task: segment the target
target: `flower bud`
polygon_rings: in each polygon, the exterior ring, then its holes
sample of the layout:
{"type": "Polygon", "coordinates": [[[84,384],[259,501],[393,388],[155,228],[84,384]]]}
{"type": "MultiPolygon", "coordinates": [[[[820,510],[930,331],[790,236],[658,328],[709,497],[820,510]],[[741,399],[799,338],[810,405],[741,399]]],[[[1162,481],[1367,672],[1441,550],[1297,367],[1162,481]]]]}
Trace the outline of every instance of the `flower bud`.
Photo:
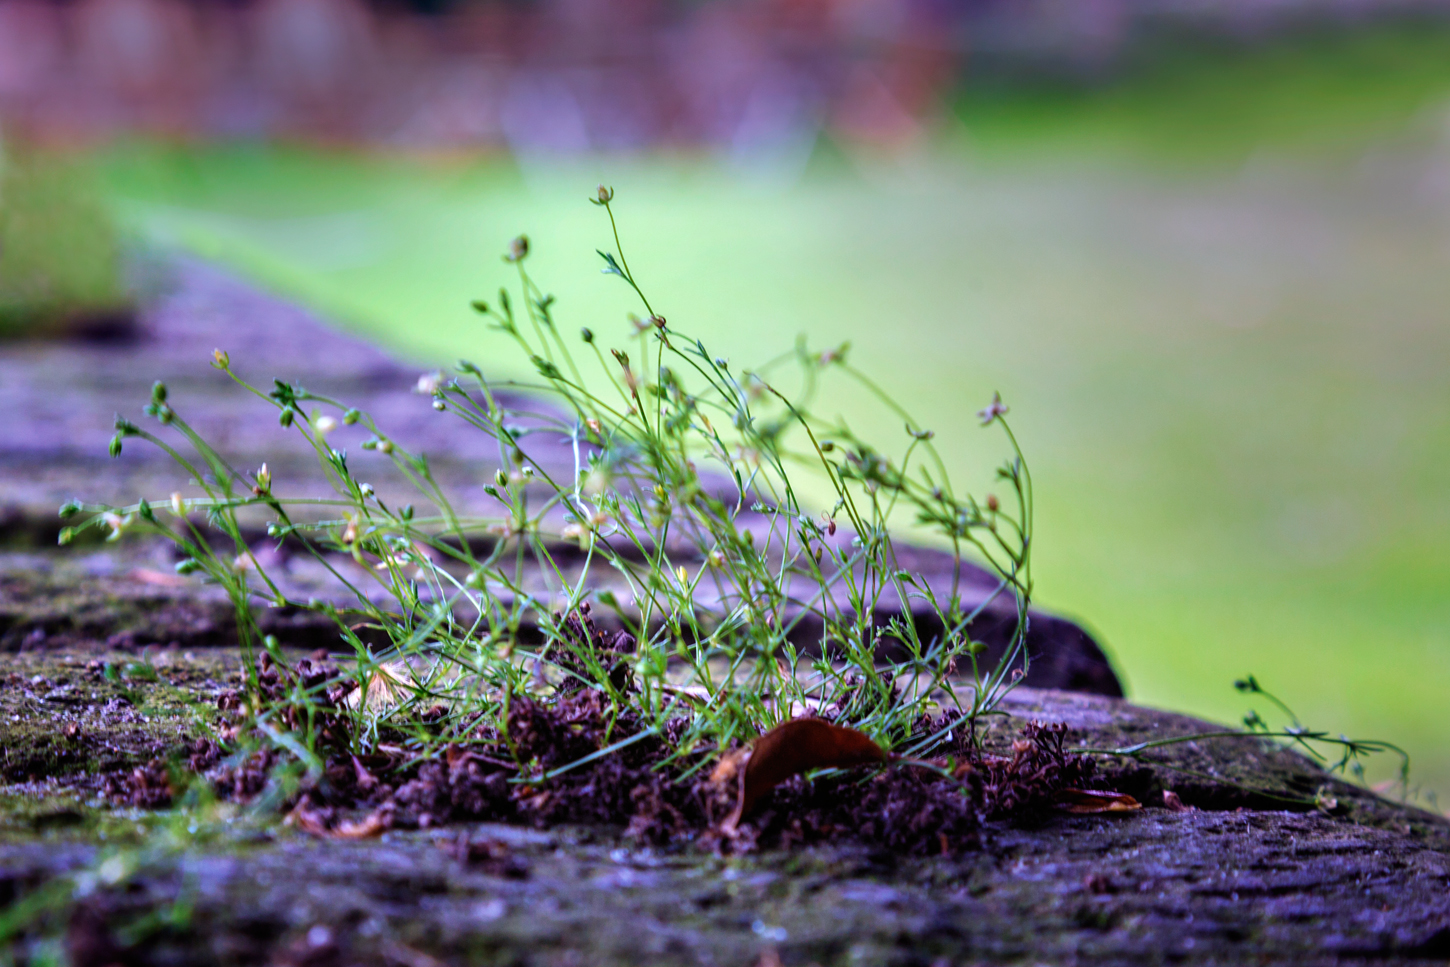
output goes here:
{"type": "Polygon", "coordinates": [[[159,404],[166,402],[168,390],[165,383],[159,380],[153,383],[152,392],[152,401],[159,404]]]}
{"type": "Polygon", "coordinates": [[[188,575],[194,573],[202,568],[201,563],[194,558],[188,557],[176,563],[174,567],[175,572],[180,575],[188,575]]]}
{"type": "Polygon", "coordinates": [[[108,449],[109,455],[113,458],[118,457],[122,451],[122,435],[118,432],[111,440],[108,449]]]}
{"type": "Polygon", "coordinates": [[[400,510],[400,517],[405,521],[411,521],[414,514],[414,507],[410,504],[405,504],[400,510]]]}
{"type": "Polygon", "coordinates": [[[267,464],[263,463],[255,475],[255,489],[259,494],[270,492],[271,476],[267,464]]]}
{"type": "Polygon", "coordinates": [[[318,433],[324,436],[336,429],[338,423],[336,419],[328,415],[322,415],[315,418],[313,422],[315,428],[318,433]]]}
{"type": "Polygon", "coordinates": [[[226,369],[229,367],[229,354],[220,348],[214,350],[213,355],[213,363],[217,368],[226,369]]]}
{"type": "Polygon", "coordinates": [[[371,484],[367,483],[362,483],[359,487],[360,494],[365,498],[370,498],[375,495],[375,491],[371,484]]]}
{"type": "Polygon", "coordinates": [[[138,503],[138,514],[142,519],[155,524],[155,514],[148,502],[143,499],[138,503]]]}
{"type": "Polygon", "coordinates": [[[355,425],[359,420],[361,415],[359,410],[353,408],[346,410],[343,416],[342,422],[347,425],[355,425]]]}
{"type": "Polygon", "coordinates": [[[594,341],[594,335],[589,327],[583,327],[580,332],[582,340],[587,344],[592,344],[594,341]]]}
{"type": "Polygon", "coordinates": [[[527,236],[522,234],[510,242],[507,261],[514,262],[518,262],[526,258],[529,252],[529,241],[527,236]]]}
{"type": "Polygon", "coordinates": [[[601,184],[597,188],[597,204],[607,204],[612,201],[614,194],[612,187],[607,187],[601,184]]]}
{"type": "Polygon", "coordinates": [[[498,487],[506,487],[508,483],[508,476],[503,469],[498,469],[495,474],[495,482],[498,487]]]}
{"type": "Polygon", "coordinates": [[[68,519],[81,511],[82,507],[81,502],[77,500],[70,500],[63,504],[59,510],[59,516],[63,519],[68,519]]]}
{"type": "Polygon", "coordinates": [[[479,300],[475,300],[471,302],[471,307],[477,312],[481,314],[487,314],[489,311],[489,306],[485,301],[479,300]]]}
{"type": "Polygon", "coordinates": [[[989,493],[986,497],[985,502],[988,510],[995,513],[1000,509],[1000,502],[996,495],[989,493]]]}
{"type": "Polygon", "coordinates": [[[293,422],[295,412],[292,407],[288,406],[283,408],[279,415],[279,423],[282,427],[286,428],[291,426],[293,422]]]}
{"type": "Polygon", "coordinates": [[[390,454],[393,452],[394,446],[390,440],[384,439],[378,443],[377,447],[379,451],[385,454],[390,454]]]}
{"type": "Polygon", "coordinates": [[[173,492],[170,497],[170,504],[172,511],[176,516],[180,517],[184,516],[186,509],[182,496],[179,492],[173,492]]]}
{"type": "Polygon", "coordinates": [[[441,399],[434,399],[432,403],[432,408],[436,411],[441,412],[446,409],[446,403],[441,399]]]}

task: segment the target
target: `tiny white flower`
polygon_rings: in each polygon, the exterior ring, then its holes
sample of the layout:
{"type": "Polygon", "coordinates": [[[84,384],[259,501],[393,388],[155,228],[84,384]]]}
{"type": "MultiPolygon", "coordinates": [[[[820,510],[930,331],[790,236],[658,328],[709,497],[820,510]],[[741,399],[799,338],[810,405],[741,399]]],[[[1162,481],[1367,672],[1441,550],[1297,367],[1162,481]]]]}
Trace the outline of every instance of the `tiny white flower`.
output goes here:
{"type": "Polygon", "coordinates": [[[106,540],[111,541],[118,540],[134,520],[134,515],[121,516],[113,512],[107,512],[101,516],[104,524],[111,529],[111,533],[106,540]]]}
{"type": "Polygon", "coordinates": [[[336,429],[338,425],[338,421],[331,416],[325,415],[320,415],[314,421],[314,426],[319,434],[326,435],[336,429]]]}
{"type": "Polygon", "coordinates": [[[418,379],[415,392],[426,395],[432,395],[436,394],[443,380],[443,376],[441,371],[435,371],[421,375],[418,379]]]}
{"type": "Polygon", "coordinates": [[[987,407],[981,410],[977,414],[983,426],[988,425],[998,418],[1005,415],[1009,412],[1008,408],[1002,401],[999,393],[994,393],[993,400],[987,407]]]}

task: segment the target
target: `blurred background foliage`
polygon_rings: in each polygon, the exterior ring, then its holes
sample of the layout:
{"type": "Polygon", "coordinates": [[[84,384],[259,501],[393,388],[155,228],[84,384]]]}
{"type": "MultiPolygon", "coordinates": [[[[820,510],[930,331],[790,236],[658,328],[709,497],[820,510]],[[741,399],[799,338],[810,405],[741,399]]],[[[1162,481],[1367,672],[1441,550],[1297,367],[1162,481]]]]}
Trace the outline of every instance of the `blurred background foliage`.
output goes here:
{"type": "MultiPolygon", "coordinates": [[[[1103,638],[1135,699],[1233,721],[1245,710],[1231,680],[1252,671],[1317,727],[1403,742],[1428,788],[1450,790],[1450,753],[1442,700],[1450,689],[1450,23],[1429,3],[1414,18],[1378,16],[1384,4],[1284,5],[1292,16],[1253,20],[1273,4],[1203,4],[1223,17],[1144,25],[1133,13],[1152,4],[697,4],[684,15],[653,6],[570,5],[458,5],[438,13],[336,14],[334,51],[371,51],[366,70],[291,74],[264,30],[292,0],[259,4],[255,50],[210,73],[211,109],[134,69],[90,72],[113,100],[64,130],[36,106],[62,96],[40,84],[9,100],[12,123],[42,141],[81,144],[122,225],[148,244],[217,259],[430,367],[465,355],[501,377],[509,365],[466,305],[505,281],[499,256],[513,234],[531,234],[533,275],[558,296],[557,319],[624,342],[628,293],[596,270],[605,227],[585,200],[599,181],[616,187],[632,265],[670,322],[742,365],[787,349],[798,332],[817,348],[850,340],[857,361],[932,429],[963,483],[986,490],[993,453],[971,416],[1000,389],[1033,464],[1039,491],[1038,587],[1043,604],[1082,619],[1103,638]],[[408,42],[478,68],[420,81],[395,63],[408,42]],[[440,17],[471,41],[428,48],[440,17]],[[1059,24],[1049,10],[1097,10],[1059,24]],[[651,17],[673,27],[649,43],[651,17]],[[731,69],[700,80],[712,57],[731,69]],[[604,41],[579,39],[601,23],[604,41]]],[[[828,390],[823,403],[889,440],[899,424],[828,390]]],[[[167,29],[204,48],[212,20],[178,15],[167,29]]]]}
{"type": "Polygon", "coordinates": [[[0,339],[68,335],[108,338],[129,328],[131,300],[122,280],[120,248],[116,228],[91,165],[68,154],[37,150],[21,144],[5,144],[0,147],[0,339]]]}

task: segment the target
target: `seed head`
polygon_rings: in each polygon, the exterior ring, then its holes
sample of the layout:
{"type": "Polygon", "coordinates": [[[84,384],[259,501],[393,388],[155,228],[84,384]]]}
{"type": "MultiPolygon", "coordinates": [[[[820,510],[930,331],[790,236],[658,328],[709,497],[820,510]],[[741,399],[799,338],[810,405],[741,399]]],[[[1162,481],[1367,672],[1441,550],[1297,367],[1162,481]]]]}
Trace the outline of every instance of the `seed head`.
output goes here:
{"type": "Polygon", "coordinates": [[[1000,510],[1000,502],[997,496],[989,493],[985,500],[988,510],[994,513],[1000,510]]]}
{"type": "Polygon", "coordinates": [[[605,205],[611,202],[614,196],[614,191],[612,187],[607,187],[601,184],[597,188],[597,204],[605,205]]]}
{"type": "Polygon", "coordinates": [[[521,261],[526,258],[529,252],[529,241],[527,236],[522,234],[510,242],[508,255],[506,257],[507,261],[516,263],[521,261]]]}

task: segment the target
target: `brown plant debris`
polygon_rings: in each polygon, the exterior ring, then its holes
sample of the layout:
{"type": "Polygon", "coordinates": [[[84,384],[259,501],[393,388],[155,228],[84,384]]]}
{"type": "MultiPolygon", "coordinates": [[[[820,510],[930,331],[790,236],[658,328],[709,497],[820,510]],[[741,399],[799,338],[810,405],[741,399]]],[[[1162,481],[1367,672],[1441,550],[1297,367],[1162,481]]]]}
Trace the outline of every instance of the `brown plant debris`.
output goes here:
{"type": "MultiPolygon", "coordinates": [[[[259,728],[249,700],[231,691],[218,698],[219,742],[204,738],[174,757],[108,777],[105,789],[112,800],[148,809],[168,806],[190,782],[203,781],[221,798],[245,802],[279,788],[292,827],[315,836],[344,840],[371,837],[393,828],[426,828],[463,820],[521,823],[544,827],[562,824],[616,825],[637,842],[657,846],[691,842],[729,852],[830,841],[852,841],[915,854],[958,853],[975,845],[982,822],[1056,808],[1083,813],[1131,812],[1140,805],[1127,795],[1096,789],[1093,760],[1065,750],[1066,726],[1030,723],[1013,743],[1009,755],[993,755],[962,738],[951,760],[925,762],[890,756],[863,731],[814,715],[784,722],[746,746],[727,751],[711,773],[699,769],[710,748],[666,760],[678,750],[686,723],[679,719],[657,733],[599,689],[579,688],[512,700],[502,729],[415,715],[410,730],[452,729],[453,741],[426,748],[402,733],[382,735],[367,755],[347,744],[347,702],[355,689],[319,655],[284,665],[264,656],[256,677],[270,727],[311,736],[310,746],[322,764],[301,776],[292,757],[259,728]],[[626,740],[634,740],[592,761],[579,761],[626,740]],[[291,786],[276,779],[291,762],[291,786]],[[806,780],[805,773],[841,769],[806,780]]],[[[944,733],[953,726],[957,713],[921,718],[913,731],[918,736],[944,733]]],[[[586,613],[577,624],[581,644],[604,648],[586,613]]],[[[487,846],[464,850],[491,863],[487,846]]]]}

